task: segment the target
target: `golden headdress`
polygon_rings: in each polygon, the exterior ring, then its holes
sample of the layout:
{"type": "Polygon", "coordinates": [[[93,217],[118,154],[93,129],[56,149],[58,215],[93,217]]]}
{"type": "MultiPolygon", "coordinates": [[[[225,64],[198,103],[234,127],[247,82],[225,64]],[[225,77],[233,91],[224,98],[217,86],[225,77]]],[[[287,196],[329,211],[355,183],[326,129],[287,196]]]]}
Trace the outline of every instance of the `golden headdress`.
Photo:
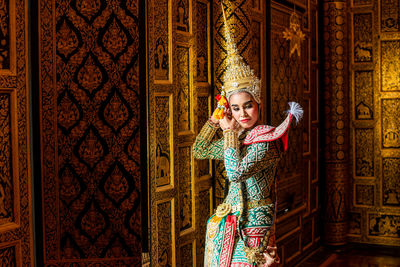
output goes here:
{"type": "Polygon", "coordinates": [[[253,70],[244,61],[238,50],[236,45],[230,32],[229,25],[226,18],[223,6],[222,5],[222,10],[224,19],[225,33],[226,44],[227,54],[227,68],[223,79],[224,81],[224,86],[221,88],[225,91],[228,101],[232,94],[240,92],[246,92],[252,95],[257,103],[261,103],[261,94],[260,81],[255,75],[253,70]]]}

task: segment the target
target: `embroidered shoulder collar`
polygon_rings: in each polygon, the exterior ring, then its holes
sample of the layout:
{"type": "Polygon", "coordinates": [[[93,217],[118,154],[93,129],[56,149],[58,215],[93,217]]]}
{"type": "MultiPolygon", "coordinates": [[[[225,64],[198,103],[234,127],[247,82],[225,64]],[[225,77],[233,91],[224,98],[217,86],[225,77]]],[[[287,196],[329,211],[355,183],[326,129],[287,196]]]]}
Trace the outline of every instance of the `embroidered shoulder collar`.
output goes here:
{"type": "Polygon", "coordinates": [[[284,147],[285,151],[287,147],[287,135],[292,118],[293,114],[289,114],[286,118],[278,127],[274,127],[266,125],[260,125],[255,127],[246,137],[243,143],[244,145],[248,145],[261,142],[270,142],[281,138],[283,142],[284,147]]]}

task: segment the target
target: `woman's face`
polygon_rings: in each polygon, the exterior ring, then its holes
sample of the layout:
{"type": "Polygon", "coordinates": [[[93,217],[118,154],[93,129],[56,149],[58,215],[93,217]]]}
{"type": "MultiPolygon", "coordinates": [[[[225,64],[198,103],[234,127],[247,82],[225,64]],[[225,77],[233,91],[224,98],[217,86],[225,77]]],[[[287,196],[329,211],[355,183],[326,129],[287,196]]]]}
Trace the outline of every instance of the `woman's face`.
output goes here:
{"type": "Polygon", "coordinates": [[[242,128],[247,129],[251,128],[255,125],[258,120],[259,109],[259,105],[249,93],[245,92],[239,92],[231,96],[229,100],[233,118],[237,121],[242,128]]]}

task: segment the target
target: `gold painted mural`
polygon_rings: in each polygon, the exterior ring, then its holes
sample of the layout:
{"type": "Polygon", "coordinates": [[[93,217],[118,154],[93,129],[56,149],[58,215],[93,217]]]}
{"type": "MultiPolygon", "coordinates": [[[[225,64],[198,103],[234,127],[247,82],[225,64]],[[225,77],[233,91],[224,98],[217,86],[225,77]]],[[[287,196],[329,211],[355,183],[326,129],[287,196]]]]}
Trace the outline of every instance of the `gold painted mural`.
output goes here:
{"type": "Polygon", "coordinates": [[[354,80],[355,102],[355,118],[358,120],[368,120],[374,118],[374,108],[373,85],[374,87],[373,80],[373,71],[354,71],[354,80]]]}
{"type": "Polygon", "coordinates": [[[360,205],[373,206],[374,204],[374,197],[375,193],[374,186],[372,185],[356,184],[355,187],[356,185],[355,193],[356,191],[355,197],[356,199],[355,203],[356,205],[360,205]]]}
{"type": "Polygon", "coordinates": [[[400,174],[400,158],[382,158],[382,168],[383,166],[382,173],[383,173],[382,178],[382,197],[383,205],[386,206],[400,207],[400,178],[399,180],[400,174]]]}
{"type": "Polygon", "coordinates": [[[151,266],[202,266],[202,250],[205,234],[203,228],[208,217],[203,214],[212,209],[211,181],[212,169],[209,161],[195,161],[192,152],[192,145],[196,135],[211,113],[211,102],[210,27],[211,15],[210,2],[206,0],[173,0],[159,1],[148,1],[148,22],[147,26],[148,42],[148,82],[147,94],[149,106],[147,110],[149,129],[148,145],[149,149],[149,180],[150,208],[149,221],[151,246],[149,250],[151,266]]]}
{"type": "Polygon", "coordinates": [[[355,57],[350,70],[354,79],[350,82],[352,94],[351,100],[352,104],[351,123],[353,160],[352,199],[349,216],[349,241],[362,243],[392,245],[400,246],[399,223],[400,213],[398,209],[400,202],[399,182],[400,156],[398,148],[400,148],[400,122],[398,114],[400,107],[400,94],[399,79],[400,60],[398,56],[400,52],[400,32],[399,23],[400,5],[399,1],[383,0],[353,0],[353,7],[352,11],[353,22],[350,37],[353,41],[352,53],[355,57]],[[357,57],[357,44],[362,43],[369,48],[361,53],[366,57],[357,57]],[[366,60],[370,56],[370,60],[366,60]]]}
{"type": "Polygon", "coordinates": [[[206,2],[196,1],[196,32],[197,54],[197,82],[201,82],[208,83],[210,82],[210,72],[209,49],[209,40],[208,36],[209,32],[210,21],[208,16],[210,8],[210,5],[206,2]]]}
{"type": "Polygon", "coordinates": [[[178,150],[179,157],[178,161],[179,169],[179,198],[179,229],[181,236],[183,233],[181,232],[188,230],[192,230],[194,218],[193,217],[193,203],[192,182],[193,184],[191,170],[192,162],[191,147],[189,146],[187,147],[180,147],[178,150]]]}
{"type": "Polygon", "coordinates": [[[192,104],[191,97],[191,90],[190,77],[191,73],[190,64],[191,63],[189,58],[190,56],[188,47],[178,46],[176,50],[177,57],[178,61],[176,67],[176,73],[175,80],[177,84],[177,90],[178,88],[177,97],[177,103],[176,101],[178,115],[179,119],[178,124],[178,131],[180,132],[192,130],[190,117],[192,113],[190,109],[192,104]]]}
{"type": "Polygon", "coordinates": [[[400,108],[400,99],[383,99],[381,104],[382,108],[382,140],[383,148],[400,148],[400,118],[398,115],[400,108]]]}
{"type": "Polygon", "coordinates": [[[393,0],[380,0],[381,16],[381,31],[384,32],[395,32],[400,30],[399,25],[399,1],[393,0]]]}
{"type": "Polygon", "coordinates": [[[354,14],[353,20],[354,28],[354,62],[371,62],[373,57],[372,50],[372,13],[362,13],[360,14],[354,14]]]}
{"type": "Polygon", "coordinates": [[[161,202],[156,205],[157,211],[156,224],[157,228],[157,254],[153,254],[155,266],[174,266],[175,262],[174,231],[173,227],[174,223],[174,200],[169,201],[161,202]]]}
{"type": "Polygon", "coordinates": [[[156,123],[159,127],[156,128],[156,186],[160,187],[172,184],[171,183],[171,176],[173,172],[172,158],[173,152],[170,139],[171,133],[172,117],[170,113],[171,105],[171,97],[168,95],[155,95],[155,101],[156,113],[159,114],[156,118],[157,119],[156,123]]]}
{"type": "Polygon", "coordinates": [[[400,91],[400,59],[398,56],[398,52],[400,49],[400,40],[395,41],[381,41],[381,54],[382,61],[381,63],[382,91],[400,91]]]}
{"type": "Polygon", "coordinates": [[[385,238],[387,244],[395,245],[396,240],[400,237],[399,233],[400,227],[400,217],[397,213],[396,215],[392,214],[375,214],[373,213],[368,215],[368,236],[373,237],[380,237],[385,238]]]}
{"type": "Polygon", "coordinates": [[[355,164],[356,176],[365,177],[374,177],[374,134],[373,129],[355,129],[355,150],[356,162],[355,164]]]}
{"type": "Polygon", "coordinates": [[[171,77],[171,26],[172,28],[171,21],[172,20],[171,16],[172,0],[164,0],[156,2],[158,4],[150,7],[150,23],[154,23],[152,43],[155,52],[151,55],[153,60],[154,76],[154,81],[170,81],[171,77]]]}

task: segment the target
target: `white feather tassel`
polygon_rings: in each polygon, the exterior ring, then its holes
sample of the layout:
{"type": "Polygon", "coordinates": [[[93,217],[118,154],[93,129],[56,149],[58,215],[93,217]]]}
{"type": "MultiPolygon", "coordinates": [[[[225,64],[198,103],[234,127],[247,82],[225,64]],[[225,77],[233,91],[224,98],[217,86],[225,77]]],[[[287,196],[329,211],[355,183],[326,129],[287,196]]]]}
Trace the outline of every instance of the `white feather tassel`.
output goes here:
{"type": "Polygon", "coordinates": [[[285,112],[288,114],[292,114],[294,117],[296,121],[296,124],[302,119],[304,111],[303,110],[301,106],[296,102],[289,102],[290,109],[287,111],[285,112]]]}

